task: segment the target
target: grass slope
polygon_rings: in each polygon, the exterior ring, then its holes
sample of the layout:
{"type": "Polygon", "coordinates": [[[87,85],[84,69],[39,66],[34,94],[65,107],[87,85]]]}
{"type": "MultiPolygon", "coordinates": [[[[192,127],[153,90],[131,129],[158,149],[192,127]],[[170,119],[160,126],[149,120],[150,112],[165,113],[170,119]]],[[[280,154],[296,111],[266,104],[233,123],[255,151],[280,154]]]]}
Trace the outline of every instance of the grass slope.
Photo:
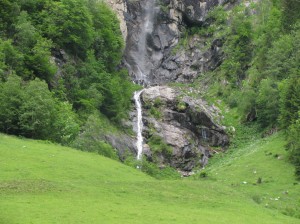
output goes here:
{"type": "Polygon", "coordinates": [[[246,146],[234,150],[230,150],[225,154],[220,154],[216,156],[210,161],[211,165],[206,168],[209,178],[215,179],[221,185],[227,185],[244,194],[253,199],[258,204],[267,208],[275,209],[287,215],[300,218],[300,184],[295,180],[294,171],[294,166],[288,162],[287,153],[284,149],[286,143],[282,134],[278,133],[270,137],[257,140],[246,146]]]}
{"type": "MultiPolygon", "coordinates": [[[[252,177],[253,168],[251,163],[246,169],[242,164],[250,162],[234,159],[228,154],[224,158],[215,160],[213,165],[208,168],[209,177],[204,180],[196,180],[188,179],[169,181],[158,181],[134,169],[95,154],[82,152],[56,145],[35,141],[19,139],[0,134],[0,223],[8,224],[25,223],[73,223],[176,223],[256,223],[277,224],[286,223],[300,223],[299,219],[283,215],[280,209],[268,209],[261,203],[257,203],[259,197],[264,197],[264,190],[277,191],[279,195],[284,190],[289,190],[288,197],[300,196],[298,185],[292,185],[292,169],[285,161],[271,158],[263,153],[261,157],[276,163],[270,168],[287,166],[285,178],[280,171],[278,178],[272,174],[267,175],[269,167],[262,165],[255,167],[263,179],[263,183],[258,186],[239,183],[242,181],[255,182],[257,176],[252,177]],[[228,175],[235,170],[239,176],[228,175]],[[253,201],[253,194],[257,195],[253,201]],[[290,188],[286,189],[287,184],[290,188]]],[[[241,159],[246,160],[261,151],[255,146],[252,154],[245,148],[246,153],[241,152],[241,159]]],[[[293,210],[300,199],[289,199],[296,205],[292,204],[293,210]]],[[[264,145],[268,143],[258,143],[264,145]]]]}

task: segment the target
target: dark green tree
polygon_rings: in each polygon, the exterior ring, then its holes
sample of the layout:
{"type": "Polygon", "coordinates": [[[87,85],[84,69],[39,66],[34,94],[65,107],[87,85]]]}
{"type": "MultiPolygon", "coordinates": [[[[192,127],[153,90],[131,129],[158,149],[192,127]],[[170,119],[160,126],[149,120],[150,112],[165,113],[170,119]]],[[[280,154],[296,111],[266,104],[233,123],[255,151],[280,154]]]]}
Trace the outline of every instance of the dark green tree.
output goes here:
{"type": "Polygon", "coordinates": [[[56,47],[65,49],[68,52],[82,59],[86,57],[87,50],[91,45],[93,41],[93,26],[91,16],[85,4],[85,1],[77,0],[63,0],[61,1],[53,1],[48,4],[45,9],[42,13],[41,17],[43,18],[43,24],[41,28],[45,36],[50,39],[54,42],[56,47]]]}
{"type": "Polygon", "coordinates": [[[10,134],[14,134],[16,135],[20,134],[19,122],[20,114],[20,109],[23,103],[25,98],[24,93],[22,90],[22,83],[21,78],[15,75],[10,75],[5,83],[0,83],[0,131],[3,132],[10,134]]]}
{"type": "Polygon", "coordinates": [[[49,83],[56,71],[56,67],[51,61],[51,52],[52,42],[42,37],[37,30],[31,23],[29,15],[25,12],[21,12],[17,22],[16,27],[15,42],[19,51],[23,53],[24,61],[23,59],[24,64],[23,69],[20,71],[17,70],[17,74],[21,76],[25,79],[32,79],[38,77],[48,82],[49,83]]]}
{"type": "Polygon", "coordinates": [[[8,0],[1,0],[0,3],[0,37],[4,37],[7,38],[12,36],[14,32],[14,24],[18,14],[19,14],[20,10],[20,8],[17,2],[8,0]]]}
{"type": "Polygon", "coordinates": [[[48,89],[47,83],[37,79],[28,83],[24,88],[24,101],[20,108],[20,120],[19,124],[23,135],[30,138],[41,139],[48,139],[53,132],[52,128],[52,124],[55,119],[55,112],[56,105],[51,93],[48,89]]]}
{"type": "Polygon", "coordinates": [[[14,47],[11,40],[1,41],[1,38],[0,41],[0,53],[2,56],[2,60],[1,60],[3,64],[1,67],[2,67],[2,73],[1,77],[3,82],[7,77],[8,75],[14,73],[14,72],[18,74],[23,72],[24,70],[24,61],[23,63],[24,58],[23,54],[21,52],[20,53],[16,47],[14,47]]]}
{"type": "Polygon", "coordinates": [[[300,111],[298,111],[298,118],[289,126],[287,134],[288,146],[287,144],[288,148],[290,157],[290,159],[294,165],[295,164],[296,169],[295,172],[298,179],[300,179],[300,111]]]}
{"type": "Polygon", "coordinates": [[[297,120],[298,116],[298,111],[300,111],[300,72],[298,76],[299,77],[294,77],[283,81],[281,85],[280,98],[280,123],[282,128],[287,128],[297,120]]]}
{"type": "Polygon", "coordinates": [[[284,29],[290,31],[293,27],[293,26],[300,18],[300,1],[298,0],[282,0],[283,18],[283,25],[284,29]]]}
{"type": "Polygon", "coordinates": [[[94,25],[95,31],[93,44],[92,46],[95,52],[95,56],[97,60],[101,60],[107,69],[112,72],[120,62],[122,55],[124,46],[124,42],[122,36],[119,25],[119,21],[115,14],[108,5],[102,2],[97,1],[93,0],[88,0],[88,6],[92,15],[92,20],[94,25]]]}
{"type": "Polygon", "coordinates": [[[48,90],[48,86],[43,80],[36,79],[31,81],[24,86],[24,98],[19,110],[19,127],[22,134],[27,137],[38,139],[44,139],[59,142],[64,144],[68,143],[74,139],[78,133],[79,129],[76,116],[72,110],[71,106],[66,102],[61,102],[54,98],[52,93],[48,90]]]}
{"type": "Polygon", "coordinates": [[[256,99],[257,110],[257,114],[258,120],[262,127],[269,127],[276,126],[278,122],[279,110],[279,93],[276,82],[275,82],[271,79],[263,79],[260,84],[258,95],[256,99]]]}

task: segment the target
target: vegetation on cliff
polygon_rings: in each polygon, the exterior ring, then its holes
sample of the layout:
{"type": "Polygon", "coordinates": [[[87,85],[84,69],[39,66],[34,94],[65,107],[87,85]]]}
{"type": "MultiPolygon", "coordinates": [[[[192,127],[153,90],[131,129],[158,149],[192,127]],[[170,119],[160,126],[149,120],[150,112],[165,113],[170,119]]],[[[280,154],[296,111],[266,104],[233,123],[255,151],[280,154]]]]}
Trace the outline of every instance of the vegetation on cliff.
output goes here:
{"type": "Polygon", "coordinates": [[[299,142],[300,80],[300,55],[299,46],[300,34],[299,1],[275,0],[253,2],[241,2],[228,11],[220,6],[209,12],[209,25],[188,27],[185,33],[184,40],[194,35],[206,38],[207,42],[218,39],[222,44],[223,55],[221,64],[214,70],[205,74],[201,74],[193,86],[207,84],[210,88],[204,87],[208,91],[204,93],[206,99],[216,101],[222,98],[230,108],[236,108],[241,121],[245,126],[251,122],[259,124],[262,135],[267,135],[278,130],[285,130],[288,141],[287,147],[291,159],[297,168],[296,174],[300,174],[299,165],[300,146],[299,142]]]}

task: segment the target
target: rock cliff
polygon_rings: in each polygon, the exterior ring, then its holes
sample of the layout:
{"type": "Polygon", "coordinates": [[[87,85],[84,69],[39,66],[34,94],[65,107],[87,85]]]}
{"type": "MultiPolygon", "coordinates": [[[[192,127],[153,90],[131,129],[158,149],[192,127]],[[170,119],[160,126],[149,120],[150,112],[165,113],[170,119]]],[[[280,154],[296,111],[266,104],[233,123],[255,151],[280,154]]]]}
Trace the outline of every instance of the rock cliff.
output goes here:
{"type": "Polygon", "coordinates": [[[201,73],[216,68],[220,63],[222,54],[219,49],[222,45],[222,40],[215,40],[208,44],[205,37],[196,37],[188,45],[184,51],[179,51],[175,52],[174,48],[178,43],[184,30],[188,27],[205,25],[209,24],[207,17],[208,12],[214,7],[219,5],[223,5],[228,8],[233,1],[217,0],[162,0],[153,8],[153,28],[152,32],[147,34],[145,45],[145,53],[144,55],[146,63],[142,66],[136,64],[136,58],[142,57],[139,50],[140,38],[143,28],[147,11],[145,8],[148,5],[146,0],[138,1],[127,1],[127,10],[125,18],[127,25],[128,33],[124,58],[131,75],[134,80],[138,79],[135,75],[141,72],[147,77],[145,85],[156,85],[165,84],[171,82],[189,82],[201,73]]]}
{"type": "MultiPolygon", "coordinates": [[[[207,26],[210,22],[207,16],[209,11],[216,6],[230,7],[234,0],[162,0],[158,1],[152,0],[125,0],[116,4],[126,5],[120,18],[125,20],[121,23],[126,24],[127,33],[126,40],[126,48],[124,54],[124,63],[127,67],[134,82],[148,86],[142,94],[143,116],[144,128],[143,132],[144,140],[144,153],[148,159],[157,163],[161,166],[170,165],[182,171],[190,171],[195,167],[205,165],[213,151],[212,147],[224,148],[230,143],[224,128],[216,122],[220,116],[218,108],[210,106],[203,100],[198,97],[191,97],[182,93],[176,88],[166,85],[173,82],[190,83],[197,77],[207,71],[213,70],[221,64],[223,55],[222,50],[222,39],[215,39],[208,41],[206,37],[195,36],[188,40],[184,48],[176,48],[185,30],[195,26],[207,26]]],[[[136,115],[133,110],[130,117],[135,130],[136,115]]],[[[135,144],[126,144],[127,148],[136,153],[135,144]]],[[[113,139],[112,143],[122,152],[121,144],[113,139]]],[[[135,141],[136,139],[127,137],[125,142],[135,141]]]]}

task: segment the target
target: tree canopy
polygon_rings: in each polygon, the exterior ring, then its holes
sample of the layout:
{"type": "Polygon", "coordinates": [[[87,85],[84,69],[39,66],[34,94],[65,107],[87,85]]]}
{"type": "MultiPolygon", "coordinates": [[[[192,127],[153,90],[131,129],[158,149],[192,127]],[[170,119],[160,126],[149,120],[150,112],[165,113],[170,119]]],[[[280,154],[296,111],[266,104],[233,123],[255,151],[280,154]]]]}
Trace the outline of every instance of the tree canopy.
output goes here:
{"type": "Polygon", "coordinates": [[[119,22],[113,11],[103,1],[87,0],[31,0],[25,1],[21,0],[13,1],[5,0],[0,2],[0,70],[1,106],[0,131],[40,139],[46,139],[63,143],[70,142],[79,131],[79,126],[83,126],[89,116],[97,111],[103,114],[117,124],[119,120],[125,117],[130,106],[130,101],[134,86],[129,79],[126,70],[117,70],[122,58],[124,43],[119,26],[119,22]]]}

